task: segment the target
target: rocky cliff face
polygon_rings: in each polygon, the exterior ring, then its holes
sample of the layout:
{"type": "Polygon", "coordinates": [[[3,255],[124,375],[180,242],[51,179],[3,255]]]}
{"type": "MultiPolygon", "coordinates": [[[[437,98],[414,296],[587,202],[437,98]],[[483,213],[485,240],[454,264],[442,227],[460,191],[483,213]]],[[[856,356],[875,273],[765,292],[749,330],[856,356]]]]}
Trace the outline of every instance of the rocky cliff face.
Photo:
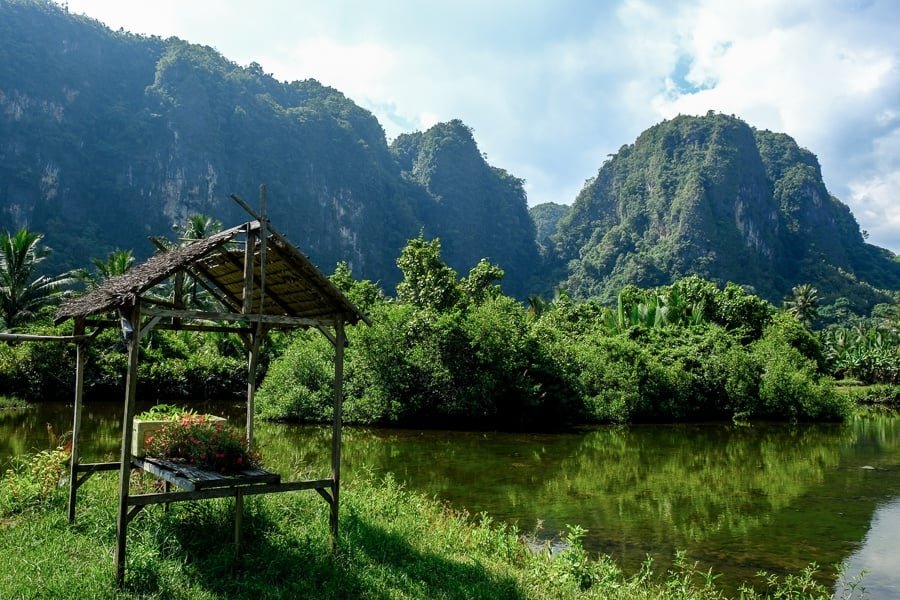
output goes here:
{"type": "Polygon", "coordinates": [[[679,117],[648,129],[631,145],[622,147],[582,190],[571,210],[560,222],[555,237],[557,259],[568,266],[566,286],[577,295],[610,298],[627,282],[645,286],[663,285],[692,272],[722,282],[735,281],[778,303],[797,283],[812,282],[829,296],[849,295],[867,305],[887,297],[871,289],[861,289],[854,274],[866,273],[873,286],[897,289],[900,265],[885,251],[866,244],[848,208],[827,192],[816,157],[785,135],[755,130],[737,118],[711,113],[704,117],[679,117]]]}

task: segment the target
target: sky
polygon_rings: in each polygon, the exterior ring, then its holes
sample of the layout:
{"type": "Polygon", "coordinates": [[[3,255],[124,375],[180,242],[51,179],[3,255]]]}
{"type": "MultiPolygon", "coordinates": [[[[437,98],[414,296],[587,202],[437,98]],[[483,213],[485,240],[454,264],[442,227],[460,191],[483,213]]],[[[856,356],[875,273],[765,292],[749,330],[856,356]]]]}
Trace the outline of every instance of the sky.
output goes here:
{"type": "Polygon", "coordinates": [[[248,0],[67,0],[70,12],[89,15],[117,30],[182,39],[212,47],[242,66],[255,62],[277,79],[289,81],[313,78],[340,91],[376,116],[390,140],[402,133],[424,130],[438,122],[460,119],[473,129],[476,141],[490,163],[524,179],[530,205],[548,202],[570,204],[607,157],[654,124],[680,114],[705,115],[709,110],[737,116],[756,128],[786,133],[819,157],[828,191],[850,207],[870,242],[900,253],[900,2],[891,0],[248,0]]]}

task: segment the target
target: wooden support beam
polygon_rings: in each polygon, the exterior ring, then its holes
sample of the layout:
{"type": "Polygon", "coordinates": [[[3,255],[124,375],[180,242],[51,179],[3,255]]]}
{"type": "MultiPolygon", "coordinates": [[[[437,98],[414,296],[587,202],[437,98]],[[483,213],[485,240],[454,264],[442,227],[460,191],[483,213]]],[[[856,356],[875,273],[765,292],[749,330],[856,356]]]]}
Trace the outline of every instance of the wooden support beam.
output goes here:
{"type": "MultiPolygon", "coordinates": [[[[235,485],[230,487],[221,487],[190,491],[180,491],[165,493],[142,494],[130,496],[128,501],[130,506],[160,504],[175,502],[234,497],[236,489],[235,485]]],[[[317,489],[330,489],[333,483],[331,479],[253,485],[241,487],[242,494],[246,496],[255,495],[317,489]]]]}
{"type": "MultiPolygon", "coordinates": [[[[80,448],[79,443],[82,415],[82,405],[84,385],[84,375],[86,362],[87,348],[85,342],[79,342],[76,347],[76,365],[72,438],[71,443],[68,512],[68,524],[73,524],[75,520],[75,515],[78,485],[77,481],[78,467],[80,458],[79,453],[80,448]]],[[[76,331],[84,329],[84,318],[76,320],[76,331]]]]}
{"type": "Polygon", "coordinates": [[[190,331],[203,332],[232,333],[240,335],[252,333],[254,329],[247,327],[238,327],[218,325],[202,325],[186,324],[164,323],[159,323],[154,329],[161,330],[190,331]]]}
{"type": "Polygon", "coordinates": [[[117,462],[113,462],[111,463],[81,463],[76,466],[76,471],[81,474],[77,479],[75,483],[75,490],[79,489],[93,474],[104,471],[110,471],[119,470],[121,464],[117,462]]]}
{"type": "Polygon", "coordinates": [[[258,230],[253,230],[248,228],[243,269],[243,280],[244,284],[242,298],[242,314],[250,314],[252,310],[253,296],[254,272],[256,247],[258,238],[258,230]]]}
{"type": "Polygon", "coordinates": [[[342,320],[338,319],[335,324],[335,340],[334,395],[334,404],[332,438],[332,485],[331,494],[332,498],[330,523],[332,536],[332,547],[336,549],[338,542],[339,494],[340,486],[340,474],[342,431],[343,370],[345,338],[344,324],[342,320]]]}
{"type": "MultiPolygon", "coordinates": [[[[170,304],[173,308],[180,309],[185,308],[180,300],[181,295],[178,291],[178,278],[179,274],[183,279],[185,272],[189,276],[223,305],[239,311],[240,305],[240,301],[233,296],[230,291],[223,287],[218,285],[218,281],[210,275],[209,271],[199,262],[186,266],[184,271],[177,271],[175,284],[176,292],[176,301],[170,304]],[[211,286],[206,280],[212,283],[211,286]]],[[[170,250],[158,239],[151,237],[150,240],[160,251],[166,252],[170,250]]],[[[223,252],[222,247],[216,247],[213,251],[223,252]]],[[[173,322],[177,320],[176,317],[173,322]]]]}
{"type": "Polygon", "coordinates": [[[157,315],[151,318],[144,326],[140,328],[140,338],[142,339],[152,331],[157,325],[161,321],[162,317],[157,315]]]}
{"type": "Polygon", "coordinates": [[[124,583],[126,551],[127,527],[130,518],[128,512],[132,461],[131,448],[133,435],[132,430],[132,422],[135,412],[135,405],[138,371],[138,364],[140,345],[140,332],[141,305],[137,301],[123,317],[131,324],[133,331],[127,342],[128,352],[128,361],[126,381],[125,403],[122,426],[123,430],[120,465],[119,500],[117,519],[117,543],[115,553],[116,577],[117,586],[121,587],[124,583]]]}
{"type": "Polygon", "coordinates": [[[214,321],[234,321],[298,327],[314,327],[321,324],[329,324],[331,319],[314,319],[273,315],[244,314],[203,311],[181,311],[148,307],[143,311],[147,316],[178,317],[188,319],[214,321]]]}
{"type": "Polygon", "coordinates": [[[337,343],[335,336],[323,326],[319,325],[317,328],[329,341],[334,347],[337,343]]]}
{"type": "Polygon", "coordinates": [[[133,518],[145,507],[140,505],[136,505],[131,507],[127,514],[127,522],[130,523],[133,518]]]}
{"type": "Polygon", "coordinates": [[[267,243],[268,239],[267,230],[268,226],[267,209],[267,195],[265,185],[260,185],[260,228],[259,232],[260,248],[259,291],[259,299],[258,314],[265,314],[266,279],[267,263],[267,243]]]}
{"type": "MultiPolygon", "coordinates": [[[[301,272],[317,273],[318,270],[307,257],[299,253],[289,241],[269,224],[266,231],[280,244],[274,244],[271,249],[277,251],[284,260],[292,264],[301,272]]],[[[325,297],[337,299],[351,308],[366,324],[371,325],[369,318],[351,302],[332,284],[326,279],[322,285],[318,285],[318,277],[312,277],[307,280],[325,297]]],[[[249,214],[259,222],[265,219],[255,211],[241,198],[233,193],[230,197],[249,214]]]]}
{"type": "MultiPolygon", "coordinates": [[[[252,443],[253,440],[256,382],[260,354],[261,338],[264,336],[260,328],[255,333],[251,335],[251,344],[248,353],[248,374],[247,387],[246,410],[246,437],[248,443],[252,443]]],[[[260,323],[257,327],[261,327],[260,323]]]]}
{"type": "Polygon", "coordinates": [[[240,557],[242,546],[242,538],[243,516],[244,509],[243,494],[241,487],[235,490],[235,516],[234,525],[235,547],[235,556],[240,557]]]}
{"type": "Polygon", "coordinates": [[[328,479],[329,489],[323,488],[315,488],[315,491],[319,493],[319,494],[329,505],[333,505],[333,499],[330,494],[329,491],[332,481],[328,479]]]}
{"type": "Polygon", "coordinates": [[[39,342],[46,341],[71,342],[75,343],[87,341],[93,338],[93,334],[83,335],[58,336],[50,335],[20,334],[5,333],[0,333],[0,341],[10,341],[14,342],[31,341],[39,342]]]}
{"type": "MultiPolygon", "coordinates": [[[[239,311],[241,306],[240,300],[235,296],[225,287],[219,284],[218,280],[214,278],[208,269],[200,263],[195,263],[187,267],[187,271],[198,283],[224,306],[233,310],[239,311]],[[213,284],[208,284],[205,280],[207,280],[213,284]]],[[[220,253],[225,251],[221,248],[219,248],[220,253]]]]}
{"type": "MultiPolygon", "coordinates": [[[[272,300],[282,308],[286,312],[290,313],[292,310],[286,301],[277,294],[273,294],[270,289],[266,288],[266,296],[272,300]]],[[[238,259],[232,254],[223,249],[219,249],[219,254],[233,265],[243,269],[243,267],[238,259]]],[[[254,283],[262,289],[264,286],[262,278],[254,273],[254,283]]],[[[260,264],[263,264],[262,259],[260,264]]]]}

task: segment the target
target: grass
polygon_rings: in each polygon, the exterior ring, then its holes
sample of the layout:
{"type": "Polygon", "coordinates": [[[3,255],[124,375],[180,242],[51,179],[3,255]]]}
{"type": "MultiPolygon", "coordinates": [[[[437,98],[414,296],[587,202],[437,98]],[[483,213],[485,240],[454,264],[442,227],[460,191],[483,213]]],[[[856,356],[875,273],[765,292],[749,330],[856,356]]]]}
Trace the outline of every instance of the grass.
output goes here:
{"type": "MultiPolygon", "coordinates": [[[[677,556],[674,570],[655,574],[649,561],[637,574],[625,575],[609,557],[587,555],[579,543],[584,531],[575,526],[569,530],[567,550],[534,552],[516,528],[493,522],[485,515],[471,516],[404,489],[390,477],[380,481],[368,477],[342,489],[341,532],[337,551],[331,551],[327,504],[313,492],[297,492],[247,498],[244,524],[245,552],[236,558],[233,545],[233,500],[174,503],[167,513],[158,505],[142,511],[130,525],[125,589],[115,588],[112,556],[115,540],[116,475],[98,474],[80,489],[76,524],[68,526],[65,508],[67,487],[56,486],[45,494],[42,502],[0,514],[0,548],[16,550],[0,552],[0,598],[275,599],[279,598],[466,599],[590,598],[631,599],[716,599],[726,597],[712,573],[699,571],[682,556],[677,556]]],[[[760,577],[758,591],[748,588],[742,597],[831,598],[830,591],[814,582],[812,570],[783,579],[760,577]]],[[[0,478],[0,494],[10,482],[0,478]]],[[[143,478],[138,486],[151,485],[143,478]]]]}
{"type": "Polygon", "coordinates": [[[0,394],[0,410],[5,409],[25,408],[29,405],[26,401],[16,397],[0,394]]]}

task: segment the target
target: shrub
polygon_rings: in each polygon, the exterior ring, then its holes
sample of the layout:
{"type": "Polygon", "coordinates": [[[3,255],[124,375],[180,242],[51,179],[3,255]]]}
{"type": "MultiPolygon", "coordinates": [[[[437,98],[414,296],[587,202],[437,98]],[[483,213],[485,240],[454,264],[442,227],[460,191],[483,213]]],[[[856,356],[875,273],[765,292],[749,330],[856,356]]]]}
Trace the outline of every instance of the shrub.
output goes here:
{"type": "Polygon", "coordinates": [[[838,395],[831,384],[820,380],[815,361],[808,358],[784,339],[783,333],[777,324],[768,329],[764,337],[752,345],[752,353],[760,368],[759,403],[753,412],[754,416],[766,418],[786,418],[792,420],[841,420],[850,414],[850,404],[845,396],[838,395]]]}
{"type": "Polygon", "coordinates": [[[259,389],[257,397],[257,413],[261,418],[323,421],[331,418],[333,403],[333,348],[328,340],[318,332],[299,332],[294,338],[283,354],[273,362],[259,389]]]}
{"type": "Polygon", "coordinates": [[[60,486],[67,472],[70,450],[64,446],[51,450],[45,450],[30,456],[23,456],[17,459],[13,467],[7,470],[0,482],[0,515],[8,515],[45,506],[53,496],[54,491],[60,486]]]}

